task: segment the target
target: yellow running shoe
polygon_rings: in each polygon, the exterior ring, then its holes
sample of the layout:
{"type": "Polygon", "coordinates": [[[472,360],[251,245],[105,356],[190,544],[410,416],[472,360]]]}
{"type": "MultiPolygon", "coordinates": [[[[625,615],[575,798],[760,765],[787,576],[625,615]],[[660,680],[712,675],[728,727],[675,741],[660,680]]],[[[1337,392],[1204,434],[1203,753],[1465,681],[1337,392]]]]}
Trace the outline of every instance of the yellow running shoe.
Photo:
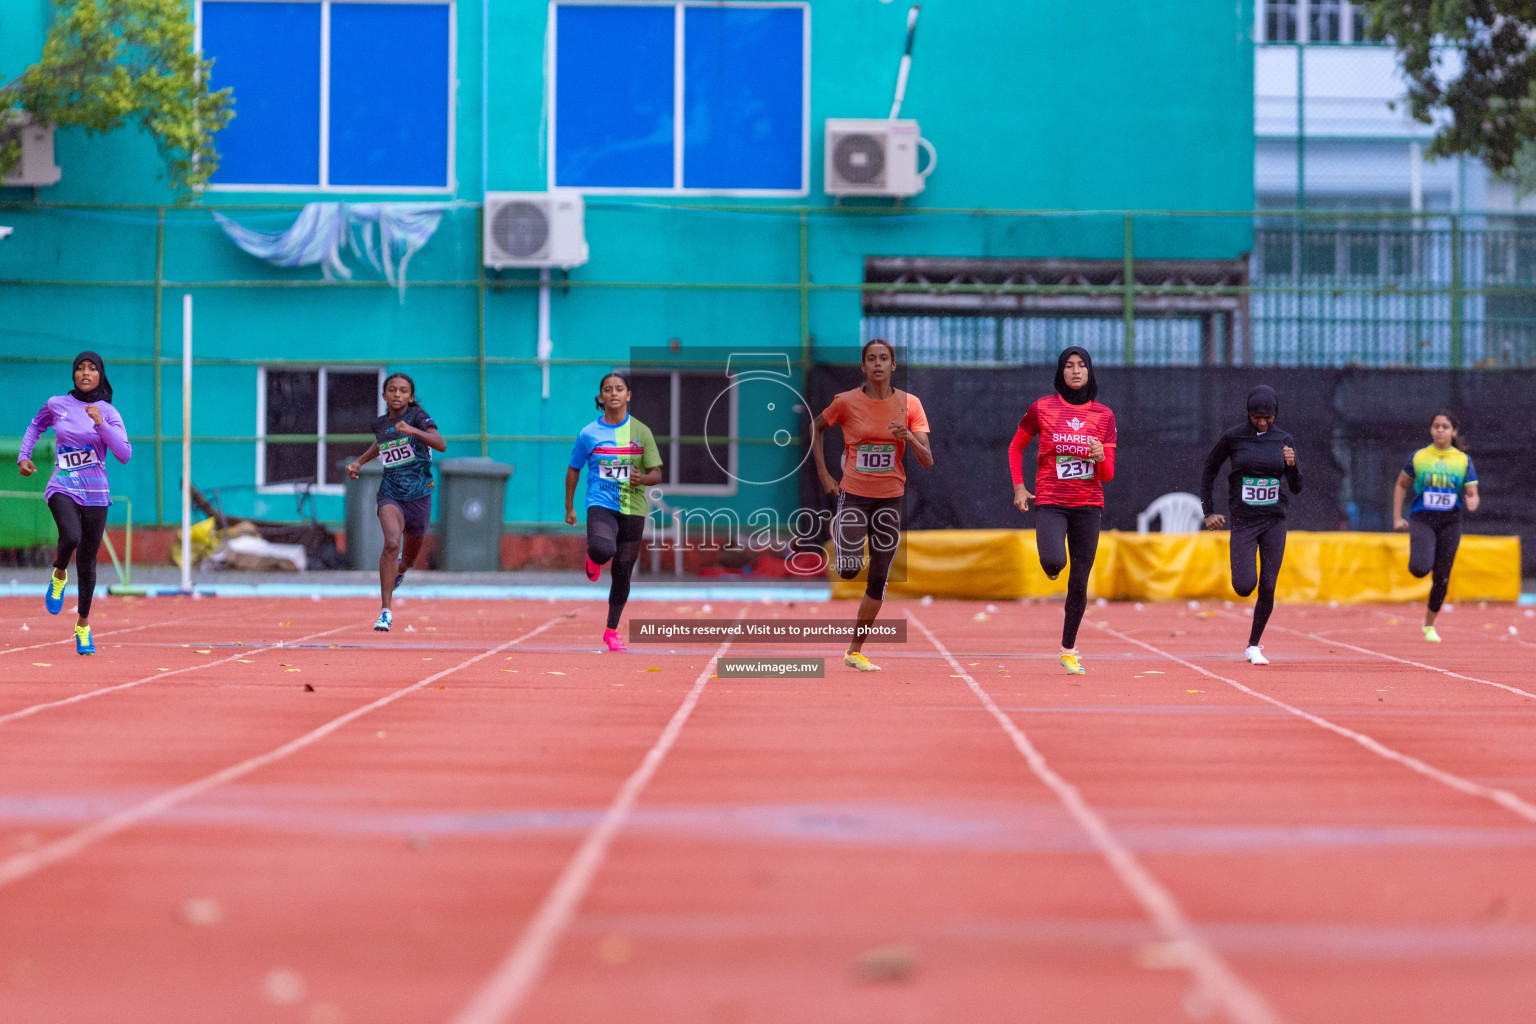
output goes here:
{"type": "Polygon", "coordinates": [[[1061,664],[1069,675],[1085,675],[1086,672],[1081,663],[1077,654],[1062,654],[1059,658],[1061,664]]]}
{"type": "Polygon", "coordinates": [[[78,655],[94,655],[96,650],[89,625],[77,625],[74,628],[78,655]]]}
{"type": "Polygon", "coordinates": [[[1423,636],[1426,641],[1432,643],[1440,643],[1441,639],[1433,625],[1427,625],[1422,627],[1423,636]]]}
{"type": "Polygon", "coordinates": [[[844,656],[843,662],[845,666],[857,669],[862,672],[870,672],[881,671],[880,667],[873,664],[860,652],[847,651],[844,656]]]}

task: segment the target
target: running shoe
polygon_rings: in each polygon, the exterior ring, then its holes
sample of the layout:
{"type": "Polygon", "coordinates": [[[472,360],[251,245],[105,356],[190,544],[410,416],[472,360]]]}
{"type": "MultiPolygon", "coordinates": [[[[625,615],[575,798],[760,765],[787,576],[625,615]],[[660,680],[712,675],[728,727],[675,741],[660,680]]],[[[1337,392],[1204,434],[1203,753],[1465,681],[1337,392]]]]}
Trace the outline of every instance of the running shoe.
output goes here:
{"type": "Polygon", "coordinates": [[[94,655],[96,651],[89,625],[77,625],[73,628],[75,632],[77,655],[94,655]]]}
{"type": "Polygon", "coordinates": [[[1257,666],[1266,666],[1270,664],[1269,660],[1262,654],[1262,645],[1249,645],[1245,651],[1245,659],[1251,664],[1257,666]]]}
{"type": "Polygon", "coordinates": [[[595,563],[588,557],[585,561],[585,573],[588,580],[594,582],[598,580],[601,572],[601,566],[595,563]]]}
{"type": "Polygon", "coordinates": [[[392,613],[390,609],[382,609],[380,614],[373,626],[373,631],[386,632],[390,631],[392,623],[392,613]]]}
{"type": "Polygon", "coordinates": [[[48,612],[55,615],[59,614],[63,605],[63,596],[67,581],[67,570],[66,578],[62,580],[51,572],[49,578],[49,585],[45,592],[45,606],[48,612]]]}
{"type": "Polygon", "coordinates": [[[394,580],[392,589],[398,589],[405,576],[405,571],[402,560],[397,557],[397,574],[394,580]]]}
{"type": "Polygon", "coordinates": [[[1079,659],[1079,655],[1075,654],[1060,654],[1059,659],[1061,664],[1069,675],[1085,675],[1086,671],[1079,659]]]}
{"type": "Polygon", "coordinates": [[[609,651],[614,652],[622,652],[627,651],[627,647],[619,631],[615,629],[605,629],[603,635],[603,639],[609,651]]]}
{"type": "Polygon", "coordinates": [[[881,671],[880,667],[875,665],[865,656],[861,652],[847,651],[844,656],[843,662],[845,666],[850,667],[862,672],[870,672],[881,671]]]}
{"type": "Polygon", "coordinates": [[[1433,625],[1427,625],[1422,627],[1423,636],[1426,641],[1432,643],[1441,643],[1441,638],[1433,625]]]}

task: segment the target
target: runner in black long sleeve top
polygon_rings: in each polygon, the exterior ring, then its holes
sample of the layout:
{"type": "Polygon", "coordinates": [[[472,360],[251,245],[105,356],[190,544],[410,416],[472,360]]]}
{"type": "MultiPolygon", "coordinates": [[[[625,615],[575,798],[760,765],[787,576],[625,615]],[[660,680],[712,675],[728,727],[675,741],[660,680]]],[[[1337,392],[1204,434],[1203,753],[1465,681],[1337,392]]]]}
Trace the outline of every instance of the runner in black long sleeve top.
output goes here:
{"type": "Polygon", "coordinates": [[[1302,481],[1291,435],[1272,426],[1279,405],[1273,389],[1261,384],[1248,394],[1248,421],[1224,433],[1212,450],[1203,469],[1200,492],[1207,528],[1215,529],[1224,524],[1226,518],[1216,513],[1213,498],[1214,481],[1224,462],[1232,463],[1228,478],[1229,507],[1232,524],[1230,551],[1233,588],[1244,597],[1258,589],[1258,597],[1245,658],[1254,665],[1268,664],[1261,651],[1260,640],[1273,606],[1275,588],[1284,555],[1289,496],[1301,492],[1302,481]],[[1255,552],[1259,555],[1257,573],[1255,567],[1255,552]]]}

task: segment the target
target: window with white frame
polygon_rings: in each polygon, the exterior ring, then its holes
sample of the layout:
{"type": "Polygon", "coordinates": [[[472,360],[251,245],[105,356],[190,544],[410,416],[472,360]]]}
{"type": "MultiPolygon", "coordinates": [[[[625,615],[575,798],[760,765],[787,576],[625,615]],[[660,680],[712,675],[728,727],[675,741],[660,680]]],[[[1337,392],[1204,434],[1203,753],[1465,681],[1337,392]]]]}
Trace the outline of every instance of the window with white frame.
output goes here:
{"type": "Polygon", "coordinates": [[[722,371],[635,371],[629,375],[632,387],[630,413],[651,428],[663,452],[662,485],[675,494],[735,494],[735,479],[731,474],[737,455],[737,390],[722,371]]]}
{"type": "Polygon", "coordinates": [[[1276,43],[1292,42],[1360,44],[1368,42],[1366,10],[1363,3],[1356,0],[1262,0],[1258,6],[1260,41],[1276,43]]]}
{"type": "Polygon", "coordinates": [[[666,192],[801,196],[809,190],[809,5],[802,2],[677,2],[613,3],[557,0],[550,6],[553,38],[549,88],[550,185],[592,192],[666,192]]]}
{"type": "Polygon", "coordinates": [[[343,0],[197,0],[198,47],[213,63],[211,88],[233,88],[235,116],[217,138],[221,164],[212,181],[215,189],[441,192],[452,187],[452,89],[455,4],[450,0],[372,3],[343,0]]]}
{"type": "Polygon", "coordinates": [[[264,367],[258,372],[258,403],[256,484],[262,488],[289,489],[309,483],[323,493],[341,493],[346,472],[336,463],[359,456],[372,442],[365,440],[340,441],[329,439],[336,435],[371,434],[372,421],[384,411],[381,393],[384,370],[355,368],[338,369],[312,368],[305,369],[264,367]],[[303,440],[268,440],[285,435],[300,435],[303,440]]]}

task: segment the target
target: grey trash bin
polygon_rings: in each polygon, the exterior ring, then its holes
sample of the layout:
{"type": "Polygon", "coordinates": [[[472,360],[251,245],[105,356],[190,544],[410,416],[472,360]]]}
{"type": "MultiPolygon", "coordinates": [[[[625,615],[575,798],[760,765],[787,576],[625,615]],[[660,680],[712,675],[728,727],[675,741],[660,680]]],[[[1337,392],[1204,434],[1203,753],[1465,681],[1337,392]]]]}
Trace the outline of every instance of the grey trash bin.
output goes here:
{"type": "Polygon", "coordinates": [[[500,551],[505,489],[514,467],[485,457],[470,457],[434,460],[440,475],[440,515],[443,539],[442,568],[447,571],[495,571],[500,569],[500,551]]]}
{"type": "Polygon", "coordinates": [[[382,479],[383,467],[376,459],[362,466],[357,481],[345,475],[345,467],[353,460],[347,459],[337,462],[342,469],[345,489],[345,532],[347,565],[352,570],[376,570],[383,550],[383,535],[378,525],[376,498],[382,479]]]}

